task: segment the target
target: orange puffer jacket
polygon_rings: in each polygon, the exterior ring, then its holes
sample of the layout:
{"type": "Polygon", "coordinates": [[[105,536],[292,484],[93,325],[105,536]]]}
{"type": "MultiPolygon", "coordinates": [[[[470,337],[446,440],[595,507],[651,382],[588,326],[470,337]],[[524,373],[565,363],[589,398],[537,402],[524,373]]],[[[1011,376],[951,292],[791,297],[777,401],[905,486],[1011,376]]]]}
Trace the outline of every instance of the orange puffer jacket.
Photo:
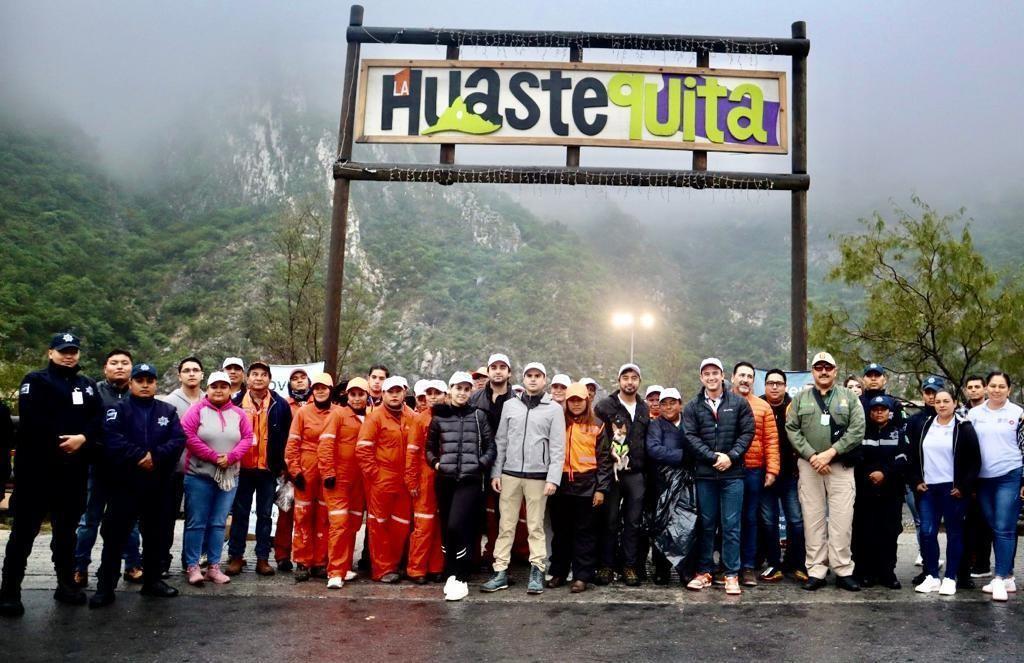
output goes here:
{"type": "Polygon", "coordinates": [[[755,434],[750,446],[744,457],[745,468],[752,469],[766,468],[766,473],[778,476],[781,469],[780,464],[779,437],[773,411],[767,402],[751,394],[745,397],[753,411],[755,422],[755,434]]]}

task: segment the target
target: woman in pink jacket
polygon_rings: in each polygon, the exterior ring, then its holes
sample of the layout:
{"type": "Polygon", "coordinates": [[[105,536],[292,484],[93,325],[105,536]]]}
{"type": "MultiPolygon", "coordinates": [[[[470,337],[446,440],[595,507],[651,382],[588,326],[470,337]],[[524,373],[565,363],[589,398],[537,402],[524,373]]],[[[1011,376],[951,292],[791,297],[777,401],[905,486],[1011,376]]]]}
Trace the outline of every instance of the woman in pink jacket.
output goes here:
{"type": "Polygon", "coordinates": [[[182,420],[182,426],[185,432],[187,454],[185,484],[185,503],[186,523],[183,544],[183,557],[187,568],[188,582],[193,585],[203,585],[204,577],[199,566],[200,555],[205,551],[209,565],[205,578],[220,585],[231,580],[220,568],[226,518],[233,502],[238,482],[239,462],[252,445],[253,433],[248,415],[230,401],[231,387],[227,374],[219,371],[211,374],[208,380],[206,397],[191,407],[182,420]]]}

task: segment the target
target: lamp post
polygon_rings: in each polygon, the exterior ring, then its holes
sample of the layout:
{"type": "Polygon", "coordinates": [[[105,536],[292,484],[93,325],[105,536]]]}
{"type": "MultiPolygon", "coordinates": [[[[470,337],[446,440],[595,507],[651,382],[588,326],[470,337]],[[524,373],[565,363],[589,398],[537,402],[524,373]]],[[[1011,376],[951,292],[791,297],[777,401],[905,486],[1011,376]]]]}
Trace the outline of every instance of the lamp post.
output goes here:
{"type": "Polygon", "coordinates": [[[654,325],[654,316],[649,313],[644,313],[639,315],[626,311],[621,311],[613,314],[612,319],[612,324],[614,328],[621,329],[628,328],[630,332],[630,345],[629,362],[634,363],[635,333],[637,325],[645,329],[651,329],[654,325]]]}

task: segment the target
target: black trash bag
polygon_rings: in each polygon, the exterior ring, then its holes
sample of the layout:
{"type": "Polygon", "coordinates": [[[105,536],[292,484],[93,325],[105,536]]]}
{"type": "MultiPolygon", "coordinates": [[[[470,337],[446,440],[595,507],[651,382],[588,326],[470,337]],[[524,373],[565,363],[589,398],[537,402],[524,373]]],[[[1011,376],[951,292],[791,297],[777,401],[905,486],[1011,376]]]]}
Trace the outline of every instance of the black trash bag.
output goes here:
{"type": "Polygon", "coordinates": [[[649,522],[649,530],[653,543],[673,566],[677,566],[687,558],[696,543],[698,519],[697,499],[694,481],[691,475],[683,469],[659,467],[656,484],[661,490],[649,522]]]}

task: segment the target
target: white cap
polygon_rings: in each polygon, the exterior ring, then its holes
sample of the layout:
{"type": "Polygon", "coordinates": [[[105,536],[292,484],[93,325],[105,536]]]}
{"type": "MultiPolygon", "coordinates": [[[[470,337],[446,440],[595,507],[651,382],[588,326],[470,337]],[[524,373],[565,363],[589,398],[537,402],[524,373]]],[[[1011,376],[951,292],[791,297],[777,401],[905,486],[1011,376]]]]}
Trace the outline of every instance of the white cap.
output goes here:
{"type": "Polygon", "coordinates": [[[425,396],[426,394],[426,390],[428,386],[430,381],[424,379],[420,379],[415,382],[413,388],[414,394],[416,397],[425,396]]]}
{"type": "Polygon", "coordinates": [[[451,376],[448,382],[448,387],[463,383],[467,383],[473,386],[474,382],[472,377],[468,372],[462,371],[456,371],[451,376]]]}
{"type": "Polygon", "coordinates": [[[226,369],[230,366],[238,366],[244,370],[245,366],[243,360],[238,357],[227,357],[222,364],[222,369],[226,369]]]}
{"type": "Polygon", "coordinates": [[[637,373],[638,376],[642,378],[642,374],[640,370],[639,366],[633,363],[628,363],[621,365],[616,376],[620,377],[624,373],[631,370],[637,373]]]}
{"type": "Polygon", "coordinates": [[[395,375],[397,376],[392,376],[385,379],[382,385],[382,391],[386,392],[395,387],[400,387],[404,389],[408,389],[408,383],[404,377],[395,375]]]}
{"type": "Polygon", "coordinates": [[[812,366],[820,362],[826,363],[834,367],[838,366],[837,365],[833,357],[830,353],[822,351],[816,354],[813,358],[810,365],[812,366]]]}
{"type": "Polygon", "coordinates": [[[580,383],[586,386],[589,385],[594,385],[595,387],[599,386],[597,382],[593,379],[589,377],[585,377],[580,380],[580,383]]]}
{"type": "Polygon", "coordinates": [[[446,394],[448,393],[448,386],[443,380],[439,379],[433,379],[428,382],[426,389],[432,388],[446,394]]]}
{"type": "Polygon", "coordinates": [[[213,371],[209,376],[207,380],[207,387],[217,382],[224,382],[230,384],[230,380],[226,372],[220,371],[213,371]]]}
{"type": "Polygon", "coordinates": [[[700,373],[703,369],[703,368],[710,365],[717,367],[719,370],[724,372],[724,368],[722,362],[718,358],[712,357],[707,357],[700,363],[699,370],[700,373]]]}
{"type": "Polygon", "coordinates": [[[555,375],[552,379],[550,384],[553,386],[556,385],[560,385],[564,386],[568,388],[572,382],[569,376],[565,374],[560,373],[555,375]]]}
{"type": "Polygon", "coordinates": [[[493,353],[489,358],[487,362],[488,367],[497,362],[502,362],[506,364],[506,366],[511,367],[511,363],[507,355],[500,353],[493,353]]]}
{"type": "Polygon", "coordinates": [[[524,377],[528,371],[533,370],[538,370],[547,377],[547,372],[545,366],[540,362],[530,362],[524,367],[523,372],[524,377]]]}
{"type": "Polygon", "coordinates": [[[521,393],[525,391],[525,388],[520,384],[515,384],[510,388],[515,392],[521,393]]]}
{"type": "Polygon", "coordinates": [[[660,393],[665,389],[660,385],[655,384],[648,387],[645,392],[645,399],[654,393],[660,393]]]}
{"type": "Polygon", "coordinates": [[[673,398],[681,401],[682,399],[679,391],[675,388],[666,388],[661,391],[660,398],[659,402],[664,400],[668,398],[673,398]]]}

